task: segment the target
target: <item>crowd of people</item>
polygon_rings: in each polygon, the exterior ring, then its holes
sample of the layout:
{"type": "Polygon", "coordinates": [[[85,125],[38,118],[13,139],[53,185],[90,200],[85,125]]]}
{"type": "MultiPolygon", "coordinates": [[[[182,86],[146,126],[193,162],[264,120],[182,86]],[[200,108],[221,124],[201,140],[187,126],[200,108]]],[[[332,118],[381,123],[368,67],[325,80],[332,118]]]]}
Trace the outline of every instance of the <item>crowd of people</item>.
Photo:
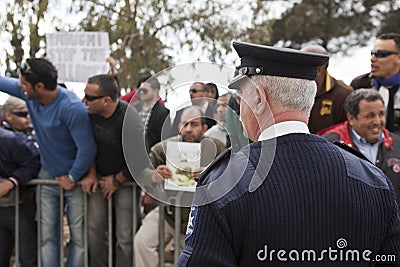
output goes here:
{"type": "Polygon", "coordinates": [[[367,218],[374,218],[369,226],[361,227],[360,233],[371,231],[369,247],[377,252],[399,252],[399,221],[392,219],[398,207],[393,207],[390,192],[394,191],[399,202],[400,198],[400,49],[400,33],[388,33],[379,35],[371,51],[371,72],[357,77],[348,85],[328,74],[329,55],[323,46],[311,45],[294,52],[243,43],[233,44],[243,64],[238,68],[239,76],[228,86],[233,90],[220,96],[218,86],[211,81],[193,81],[188,92],[192,104],[175,112],[174,120],[170,120],[170,113],[159,93],[162,86],[156,78],[149,76],[140,78],[134,90],[121,97],[114,60],[109,58],[111,73],[88,77],[82,100],[57,81],[57,70],[49,60],[42,58],[29,58],[21,65],[19,78],[0,77],[0,90],[11,95],[2,107],[2,119],[0,131],[0,176],[6,178],[0,182],[0,267],[8,267],[15,243],[20,247],[19,263],[21,267],[37,265],[36,217],[40,219],[40,242],[41,264],[45,267],[59,266],[61,261],[60,228],[59,209],[65,210],[70,233],[66,267],[84,266],[84,193],[88,198],[88,245],[89,265],[95,267],[108,266],[108,199],[113,199],[113,266],[159,266],[159,211],[165,208],[165,243],[172,239],[175,222],[174,210],[169,207],[161,207],[153,190],[174,175],[167,165],[166,143],[171,141],[206,144],[205,138],[214,144],[215,153],[202,153],[201,168],[191,171],[191,179],[196,179],[200,185],[206,185],[218,177],[235,177],[235,171],[246,155],[256,167],[268,154],[269,141],[274,135],[277,142],[274,163],[271,168],[262,168],[261,174],[248,166],[243,167],[244,174],[231,191],[211,204],[181,209],[181,240],[175,240],[175,249],[183,250],[178,266],[249,266],[249,261],[257,265],[254,250],[263,248],[263,237],[271,235],[270,245],[276,248],[304,248],[312,244],[320,248],[339,234],[338,230],[326,231],[322,224],[341,224],[349,238],[354,236],[354,246],[367,247],[362,237],[351,232],[353,225],[367,218]],[[349,209],[341,212],[329,204],[340,216],[330,222],[326,217],[313,221],[315,213],[323,214],[326,207],[319,203],[313,211],[306,205],[323,198],[337,203],[339,194],[343,197],[339,204],[349,209]],[[20,191],[20,240],[15,240],[15,189],[20,191]],[[340,140],[363,158],[362,162],[328,144],[340,140]],[[378,206],[379,210],[367,209],[345,223],[347,212],[357,212],[357,205],[350,204],[357,196],[359,205],[378,206]],[[44,185],[37,193],[35,186],[25,184],[34,178],[58,181],[58,186],[44,185]],[[253,217],[253,203],[265,198],[269,200],[259,204],[264,217],[253,217]],[[254,172],[262,178],[252,195],[245,194],[253,184],[254,172]],[[121,186],[127,182],[137,181],[138,176],[142,182],[136,188],[136,200],[131,187],[121,186]],[[352,176],[344,171],[346,164],[361,166],[352,176]],[[300,201],[297,206],[304,221],[292,214],[295,199],[300,201]],[[381,170],[392,183],[386,183],[383,175],[377,173],[374,166],[381,170]],[[376,173],[378,180],[367,180],[369,173],[376,173]],[[312,190],[317,199],[303,199],[312,190]],[[303,225],[306,220],[310,227],[297,228],[292,224],[303,225]],[[279,212],[269,206],[270,201],[279,206],[279,212]],[[291,187],[296,188],[294,198],[289,198],[291,187]],[[321,238],[316,244],[309,236],[317,236],[321,238]],[[131,216],[134,204],[138,214],[131,216]],[[136,217],[137,229],[131,229],[136,217]],[[273,124],[276,136],[269,131],[273,124]],[[363,168],[368,175],[357,173],[363,168]],[[297,133],[313,133],[304,137],[297,133]],[[234,162],[231,172],[228,161],[234,162]],[[64,193],[60,202],[60,187],[64,193]],[[317,178],[325,176],[322,184],[317,178]],[[328,191],[326,184],[334,185],[328,191]],[[351,187],[355,195],[350,198],[351,187]],[[281,187],[283,181],[289,188],[281,187]],[[376,220],[380,213],[382,221],[376,220]]]}

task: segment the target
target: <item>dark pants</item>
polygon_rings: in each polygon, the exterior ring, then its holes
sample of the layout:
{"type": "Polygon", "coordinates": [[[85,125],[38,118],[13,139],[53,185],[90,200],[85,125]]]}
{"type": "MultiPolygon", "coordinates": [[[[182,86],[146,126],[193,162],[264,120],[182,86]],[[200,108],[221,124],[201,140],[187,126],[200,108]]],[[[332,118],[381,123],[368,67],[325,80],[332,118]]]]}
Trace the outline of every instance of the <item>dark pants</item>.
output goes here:
{"type": "MultiPolygon", "coordinates": [[[[19,261],[21,267],[31,267],[37,266],[37,241],[35,215],[36,208],[35,199],[35,188],[30,188],[23,191],[20,195],[22,198],[22,204],[20,204],[19,224],[19,254],[20,258],[19,261]]],[[[8,267],[10,266],[9,262],[14,248],[15,240],[15,207],[0,207],[0,267],[8,267]]]]}

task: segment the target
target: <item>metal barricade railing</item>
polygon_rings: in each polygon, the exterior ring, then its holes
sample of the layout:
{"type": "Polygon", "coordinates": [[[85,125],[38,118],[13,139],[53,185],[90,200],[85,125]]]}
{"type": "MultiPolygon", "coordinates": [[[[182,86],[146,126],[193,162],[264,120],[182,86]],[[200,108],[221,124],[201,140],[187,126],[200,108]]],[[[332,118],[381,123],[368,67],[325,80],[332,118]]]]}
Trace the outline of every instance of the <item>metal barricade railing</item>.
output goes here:
{"type": "MultiPolygon", "coordinates": [[[[164,205],[160,205],[159,208],[159,240],[164,240],[165,234],[165,227],[164,229],[165,218],[164,205]]],[[[165,258],[165,242],[159,242],[159,267],[163,267],[164,266],[165,258]]]]}
{"type": "MultiPolygon", "coordinates": [[[[159,220],[159,266],[165,266],[165,231],[164,226],[165,220],[164,205],[160,205],[159,220]]],[[[113,222],[112,209],[113,201],[112,198],[107,201],[108,215],[107,221],[108,223],[108,265],[109,267],[113,266],[113,222]]],[[[20,208],[19,203],[20,199],[19,190],[15,190],[15,261],[14,266],[16,267],[20,266],[19,262],[20,254],[18,243],[19,237],[19,224],[20,226],[19,213],[20,208]]],[[[132,208],[132,248],[134,248],[134,240],[137,227],[137,217],[139,205],[137,202],[138,196],[137,197],[136,183],[132,182],[125,182],[122,186],[132,186],[132,199],[133,203],[132,208]]],[[[59,199],[60,203],[60,207],[59,216],[60,226],[59,230],[60,234],[60,266],[65,266],[64,261],[64,229],[63,225],[64,209],[64,190],[60,187],[60,195],[59,199]]],[[[175,242],[174,259],[174,265],[176,265],[180,252],[181,207],[175,207],[175,233],[174,238],[175,242]]],[[[35,196],[38,202],[36,210],[37,214],[37,259],[38,267],[42,266],[41,257],[41,239],[42,235],[41,218],[41,208],[42,208],[40,195],[35,196]]],[[[83,193],[84,197],[84,262],[85,266],[89,266],[88,243],[88,198],[87,194],[83,193]]],[[[44,185],[58,186],[59,182],[55,180],[33,179],[25,185],[33,185],[37,186],[37,192],[40,194],[44,185]]],[[[134,249],[132,249],[132,261],[134,267],[135,261],[134,249]]],[[[0,181],[5,181],[5,179],[0,178],[0,181]]],[[[78,181],[77,186],[82,185],[78,181]]]]}
{"type": "MultiPolygon", "coordinates": [[[[19,190],[16,190],[15,195],[15,241],[16,239],[15,243],[18,244],[17,241],[18,239],[19,241],[19,190]]],[[[16,245],[15,254],[16,259],[19,259],[19,246],[16,245]]],[[[18,260],[16,266],[20,267],[19,266],[19,263],[18,260]]]]}
{"type": "MultiPolygon", "coordinates": [[[[164,242],[159,242],[159,267],[164,267],[166,259],[165,258],[165,245],[166,245],[164,240],[165,234],[165,222],[166,224],[165,216],[165,212],[164,207],[165,209],[166,205],[160,205],[159,208],[159,241],[163,241],[164,242]]],[[[174,255],[173,260],[174,266],[176,266],[181,250],[180,252],[181,224],[181,211],[182,207],[176,206],[173,208],[175,209],[174,220],[174,247],[175,245],[174,251],[174,255]]]]}

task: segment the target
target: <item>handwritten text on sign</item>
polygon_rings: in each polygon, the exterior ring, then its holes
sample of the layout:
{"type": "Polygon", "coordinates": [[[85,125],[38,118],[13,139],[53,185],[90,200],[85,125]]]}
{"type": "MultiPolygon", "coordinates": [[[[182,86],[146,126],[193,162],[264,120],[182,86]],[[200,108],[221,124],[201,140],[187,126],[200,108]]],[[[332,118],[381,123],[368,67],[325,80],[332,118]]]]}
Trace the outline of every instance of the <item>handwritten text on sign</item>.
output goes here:
{"type": "Polygon", "coordinates": [[[59,82],[86,82],[89,77],[99,74],[104,74],[108,72],[108,66],[106,62],[106,57],[110,54],[108,33],[102,32],[58,32],[56,33],[51,33],[46,35],[46,51],[50,61],[55,65],[58,71],[59,82]]]}

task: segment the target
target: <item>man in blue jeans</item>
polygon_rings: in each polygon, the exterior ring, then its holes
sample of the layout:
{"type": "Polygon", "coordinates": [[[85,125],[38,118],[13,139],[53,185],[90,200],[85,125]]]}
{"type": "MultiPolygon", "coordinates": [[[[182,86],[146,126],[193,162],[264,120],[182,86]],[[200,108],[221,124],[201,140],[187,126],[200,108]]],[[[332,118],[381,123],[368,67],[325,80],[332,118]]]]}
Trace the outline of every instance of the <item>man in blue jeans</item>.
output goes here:
{"type": "Polygon", "coordinates": [[[96,147],[89,118],[85,107],[74,93],[62,87],[57,85],[57,70],[48,60],[40,58],[30,58],[20,68],[20,79],[0,77],[0,90],[22,99],[26,101],[29,113],[36,135],[40,151],[42,168],[38,176],[41,179],[55,179],[59,181],[59,185],[64,191],[64,207],[60,207],[60,189],[56,186],[44,186],[38,194],[41,211],[41,261],[43,267],[53,267],[61,265],[60,228],[59,210],[65,208],[71,235],[67,260],[67,267],[83,266],[84,262],[83,231],[83,194],[80,187],[76,187],[76,183],[86,174],[96,154],[96,147]]]}

